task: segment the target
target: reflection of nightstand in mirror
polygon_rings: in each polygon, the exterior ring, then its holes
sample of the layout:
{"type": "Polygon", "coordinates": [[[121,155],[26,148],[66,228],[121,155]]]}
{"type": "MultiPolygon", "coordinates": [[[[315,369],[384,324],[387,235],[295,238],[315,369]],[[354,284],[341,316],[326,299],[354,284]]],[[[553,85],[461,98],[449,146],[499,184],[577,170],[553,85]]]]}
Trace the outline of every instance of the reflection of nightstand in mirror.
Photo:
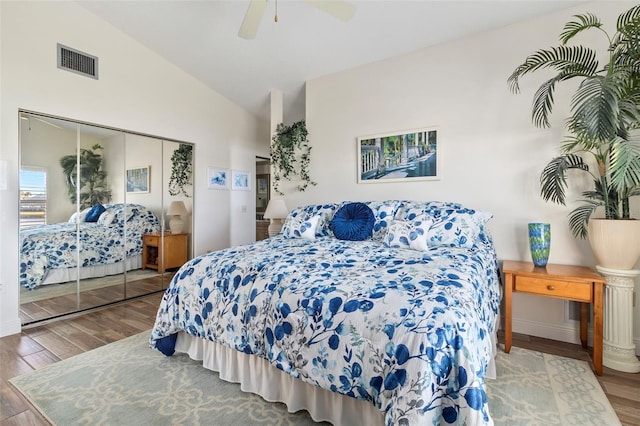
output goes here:
{"type": "Polygon", "coordinates": [[[142,269],[148,268],[155,269],[162,273],[167,269],[176,268],[181,266],[187,262],[188,233],[175,234],[165,233],[164,237],[159,233],[143,234],[142,269]],[[163,255],[164,252],[164,263],[162,263],[163,255]]]}
{"type": "Polygon", "coordinates": [[[269,238],[268,230],[269,222],[268,220],[256,220],[256,241],[265,240],[263,239],[269,238]]]}

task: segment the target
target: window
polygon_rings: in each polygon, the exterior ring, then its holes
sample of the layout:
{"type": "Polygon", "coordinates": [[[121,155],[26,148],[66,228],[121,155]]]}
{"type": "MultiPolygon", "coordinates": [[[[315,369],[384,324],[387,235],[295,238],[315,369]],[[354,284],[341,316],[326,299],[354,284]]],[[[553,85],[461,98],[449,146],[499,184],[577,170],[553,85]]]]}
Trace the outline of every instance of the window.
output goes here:
{"type": "Polygon", "coordinates": [[[47,189],[46,188],[46,170],[40,168],[30,167],[22,167],[20,170],[20,228],[38,225],[46,224],[47,189]]]}

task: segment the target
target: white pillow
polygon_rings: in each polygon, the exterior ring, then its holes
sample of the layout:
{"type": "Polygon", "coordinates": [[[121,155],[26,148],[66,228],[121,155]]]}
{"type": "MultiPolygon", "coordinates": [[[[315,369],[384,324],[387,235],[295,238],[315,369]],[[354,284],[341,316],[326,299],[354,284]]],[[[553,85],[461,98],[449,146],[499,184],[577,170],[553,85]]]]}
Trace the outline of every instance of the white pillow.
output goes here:
{"type": "Polygon", "coordinates": [[[104,226],[108,226],[112,223],[115,218],[115,212],[106,211],[102,213],[98,219],[97,223],[100,225],[104,226]]]}
{"type": "Polygon", "coordinates": [[[286,238],[300,238],[310,240],[315,239],[316,232],[318,225],[323,218],[319,214],[306,219],[294,218],[290,218],[287,229],[285,229],[283,233],[286,238]]]}
{"type": "Polygon", "coordinates": [[[384,239],[384,244],[389,247],[396,248],[405,248],[420,251],[425,251],[429,250],[429,231],[433,222],[431,218],[423,217],[412,220],[397,220],[391,221],[387,227],[387,233],[384,239]]]}
{"type": "Polygon", "coordinates": [[[76,223],[85,222],[86,216],[89,211],[92,208],[90,207],[78,212],[73,213],[68,222],[71,223],[76,223]]]}

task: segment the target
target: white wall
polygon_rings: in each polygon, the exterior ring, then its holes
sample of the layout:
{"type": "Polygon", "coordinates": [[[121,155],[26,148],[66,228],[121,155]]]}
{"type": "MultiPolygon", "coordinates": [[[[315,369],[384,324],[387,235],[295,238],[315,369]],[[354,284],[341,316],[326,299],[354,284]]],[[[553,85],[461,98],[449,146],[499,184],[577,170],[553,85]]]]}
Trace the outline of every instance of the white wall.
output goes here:
{"type": "MultiPolygon", "coordinates": [[[[574,239],[569,232],[567,215],[577,204],[564,207],[544,202],[539,195],[539,176],[546,163],[559,152],[559,143],[563,134],[562,124],[568,112],[568,87],[558,88],[551,129],[537,129],[530,122],[530,108],[534,92],[546,76],[534,75],[522,81],[522,94],[514,95],[508,91],[507,77],[533,50],[558,44],[557,36],[572,15],[589,11],[600,16],[614,33],[617,15],[634,3],[597,2],[540,18],[354,69],[307,81],[306,116],[312,147],[311,176],[319,184],[303,193],[287,193],[286,202],[289,207],[311,203],[347,200],[402,199],[455,201],[495,214],[489,225],[500,259],[530,260],[526,223],[534,221],[549,222],[552,227],[551,263],[577,264],[595,267],[595,260],[586,241],[574,239]],[[429,126],[437,126],[442,175],[441,180],[395,183],[357,184],[357,137],[429,126]]],[[[517,294],[514,298],[514,331],[578,343],[577,323],[564,320],[564,301],[517,294]]],[[[640,309],[635,310],[635,342],[640,341],[640,309]]],[[[571,201],[582,190],[575,181],[570,182],[571,201]]],[[[640,205],[636,202],[633,208],[635,217],[640,218],[640,205]]]]}
{"type": "Polygon", "coordinates": [[[249,160],[252,164],[256,154],[264,155],[268,140],[259,143],[259,130],[267,135],[267,130],[258,128],[257,120],[250,114],[73,2],[0,2],[0,163],[7,171],[0,188],[0,336],[19,332],[18,305],[18,112],[20,108],[177,140],[195,143],[194,176],[195,180],[194,249],[196,255],[209,250],[227,247],[234,232],[236,243],[247,243],[255,237],[249,230],[255,230],[253,215],[230,215],[230,192],[206,190],[206,166],[213,166],[246,169],[249,160]],[[56,69],[56,42],[99,57],[99,81],[56,69]]]}

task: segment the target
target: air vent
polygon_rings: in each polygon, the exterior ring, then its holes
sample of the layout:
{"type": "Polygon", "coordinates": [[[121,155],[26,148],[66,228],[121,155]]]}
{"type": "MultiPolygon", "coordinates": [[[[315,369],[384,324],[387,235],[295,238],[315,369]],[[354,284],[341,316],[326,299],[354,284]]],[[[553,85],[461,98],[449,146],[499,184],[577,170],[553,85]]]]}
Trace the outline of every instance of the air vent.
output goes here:
{"type": "Polygon", "coordinates": [[[98,79],[98,58],[96,57],[60,44],[57,44],[57,52],[58,68],[96,79],[98,79]]]}

